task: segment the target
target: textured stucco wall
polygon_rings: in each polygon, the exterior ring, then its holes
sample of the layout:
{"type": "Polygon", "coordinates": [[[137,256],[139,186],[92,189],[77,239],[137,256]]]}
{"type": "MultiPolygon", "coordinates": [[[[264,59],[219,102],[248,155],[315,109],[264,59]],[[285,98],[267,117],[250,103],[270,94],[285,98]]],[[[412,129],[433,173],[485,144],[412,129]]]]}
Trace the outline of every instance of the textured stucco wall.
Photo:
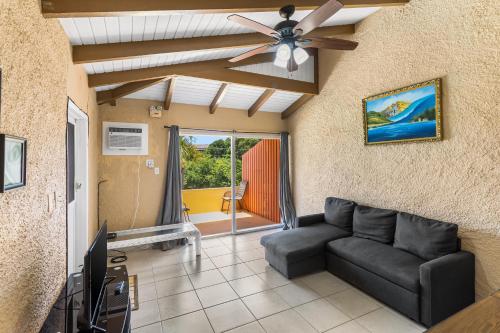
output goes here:
{"type": "MultiPolygon", "coordinates": [[[[0,5],[0,66],[2,70],[2,85],[0,125],[0,132],[28,138],[27,186],[4,194],[0,194],[0,278],[2,282],[0,289],[0,332],[38,332],[65,279],[66,259],[66,221],[65,138],[68,94],[90,116],[91,132],[95,134],[96,112],[95,93],[88,89],[82,68],[72,66],[68,40],[57,20],[46,20],[41,16],[38,1],[12,0],[1,0],[0,5]],[[53,195],[55,191],[57,202],[53,211],[48,212],[48,197],[53,195]]],[[[96,182],[96,157],[90,164],[90,182],[96,182]]],[[[95,193],[91,186],[90,205],[95,210],[95,193]]],[[[91,154],[96,154],[96,149],[90,146],[91,154]]]]}
{"type": "Polygon", "coordinates": [[[100,107],[100,113],[101,121],[138,122],[149,124],[149,156],[102,156],[100,151],[99,178],[109,181],[101,185],[100,210],[101,220],[108,220],[110,230],[127,229],[131,227],[134,215],[138,206],[135,227],[154,226],[159,211],[164,190],[168,131],[163,125],[175,124],[181,127],[226,130],[233,130],[275,132],[285,130],[285,122],[281,120],[280,114],[275,113],[259,112],[249,119],[245,110],[218,109],[214,115],[209,114],[207,107],[178,104],[173,104],[169,110],[163,113],[163,117],[159,119],[149,117],[149,106],[156,104],[152,101],[125,99],[118,99],[116,108],[106,105],[100,107]],[[156,165],[160,167],[160,176],[155,176],[153,170],[147,168],[144,162],[148,159],[153,159],[156,165]]]}
{"type": "Polygon", "coordinates": [[[477,254],[477,292],[480,297],[500,287],[500,143],[499,104],[500,56],[498,47],[500,40],[500,3],[496,0],[412,0],[407,6],[396,8],[385,8],[361,23],[353,38],[361,44],[355,52],[321,51],[319,69],[322,92],[290,119],[289,125],[292,136],[294,192],[298,213],[303,214],[322,211],[325,197],[330,195],[353,199],[359,203],[401,210],[459,224],[464,247],[477,254]],[[363,131],[362,98],[436,77],[443,77],[443,111],[444,141],[435,143],[414,143],[371,146],[364,146],[363,131]]]}

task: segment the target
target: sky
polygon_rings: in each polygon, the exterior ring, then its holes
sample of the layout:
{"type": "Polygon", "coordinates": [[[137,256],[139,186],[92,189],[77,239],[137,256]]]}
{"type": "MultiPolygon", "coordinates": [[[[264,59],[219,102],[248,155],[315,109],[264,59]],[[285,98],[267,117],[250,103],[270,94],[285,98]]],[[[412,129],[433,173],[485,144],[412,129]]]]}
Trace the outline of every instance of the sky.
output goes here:
{"type": "Polygon", "coordinates": [[[372,101],[367,102],[367,112],[372,111],[381,112],[389,106],[393,104],[398,101],[413,102],[423,97],[427,96],[431,94],[435,94],[435,88],[432,84],[431,86],[427,86],[419,89],[400,93],[395,95],[372,101]]]}
{"type": "Polygon", "coordinates": [[[197,135],[192,137],[196,138],[195,139],[194,143],[197,144],[209,144],[217,140],[224,139],[227,137],[219,136],[209,136],[201,135],[197,135]]]}

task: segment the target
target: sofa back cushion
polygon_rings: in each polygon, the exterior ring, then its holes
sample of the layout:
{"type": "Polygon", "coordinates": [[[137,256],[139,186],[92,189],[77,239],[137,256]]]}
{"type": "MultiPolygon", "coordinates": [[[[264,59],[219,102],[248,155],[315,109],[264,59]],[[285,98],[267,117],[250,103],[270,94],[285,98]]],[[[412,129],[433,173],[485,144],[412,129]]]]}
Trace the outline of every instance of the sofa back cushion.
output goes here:
{"type": "Polygon", "coordinates": [[[396,224],[397,212],[392,210],[380,209],[367,206],[356,206],[353,217],[353,233],[355,237],[365,238],[388,244],[392,244],[394,240],[394,236],[396,224]]]}
{"type": "Polygon", "coordinates": [[[328,197],[325,202],[325,222],[330,224],[341,228],[347,231],[352,232],[353,217],[354,210],[356,206],[355,202],[333,197],[328,197]]]}
{"type": "Polygon", "coordinates": [[[451,253],[458,251],[458,240],[457,238],[458,226],[455,224],[438,221],[406,213],[398,213],[396,227],[394,247],[407,251],[427,260],[432,260],[451,253]]]}

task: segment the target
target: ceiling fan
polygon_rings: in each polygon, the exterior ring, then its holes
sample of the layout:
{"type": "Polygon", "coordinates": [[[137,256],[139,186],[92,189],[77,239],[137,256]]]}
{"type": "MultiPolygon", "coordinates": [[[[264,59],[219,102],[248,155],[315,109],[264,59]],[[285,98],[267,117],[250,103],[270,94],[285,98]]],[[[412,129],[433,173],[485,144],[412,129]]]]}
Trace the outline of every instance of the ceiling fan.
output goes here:
{"type": "Polygon", "coordinates": [[[309,53],[303,49],[312,48],[319,48],[341,50],[353,50],[358,46],[357,42],[333,38],[306,37],[306,35],[319,26],[343,7],[343,4],[336,0],[329,0],[323,5],[312,12],[299,22],[289,19],[295,13],[295,6],[291,5],[286,6],[280,9],[280,16],[286,19],[275,26],[274,29],[260,23],[236,14],[230,15],[228,20],[242,25],[246,27],[274,38],[275,42],[251,50],[229,60],[231,62],[237,62],[261,53],[265,53],[271,51],[276,52],[275,65],[283,68],[287,68],[289,72],[297,71],[299,65],[303,63],[309,58],[309,53]]]}

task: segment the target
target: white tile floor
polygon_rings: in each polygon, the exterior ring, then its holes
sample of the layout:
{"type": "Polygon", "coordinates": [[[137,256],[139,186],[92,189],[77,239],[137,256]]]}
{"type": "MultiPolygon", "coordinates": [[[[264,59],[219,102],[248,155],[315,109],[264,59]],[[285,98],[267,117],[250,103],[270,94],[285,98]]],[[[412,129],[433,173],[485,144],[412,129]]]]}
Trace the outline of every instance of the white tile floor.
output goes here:
{"type": "Polygon", "coordinates": [[[259,242],[260,236],[277,230],[202,240],[202,258],[195,258],[193,246],[188,246],[164,252],[150,249],[127,252],[129,259],[126,263],[130,274],[138,274],[140,309],[132,312],[132,333],[203,333],[207,332],[258,333],[264,332],[291,333],[321,332],[334,333],[414,333],[426,331],[423,327],[390,309],[350,285],[327,272],[318,273],[292,280],[288,280],[268,265],[264,259],[264,252],[259,242]]]}

